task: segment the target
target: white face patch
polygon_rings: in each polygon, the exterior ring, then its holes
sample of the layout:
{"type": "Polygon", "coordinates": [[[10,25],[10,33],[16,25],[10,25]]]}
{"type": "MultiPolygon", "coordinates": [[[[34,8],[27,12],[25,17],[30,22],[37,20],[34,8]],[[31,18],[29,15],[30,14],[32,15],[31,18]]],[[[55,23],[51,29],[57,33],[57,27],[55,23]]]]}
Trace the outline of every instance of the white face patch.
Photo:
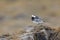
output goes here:
{"type": "Polygon", "coordinates": [[[32,17],[37,17],[33,15],[32,15],[32,17]]]}

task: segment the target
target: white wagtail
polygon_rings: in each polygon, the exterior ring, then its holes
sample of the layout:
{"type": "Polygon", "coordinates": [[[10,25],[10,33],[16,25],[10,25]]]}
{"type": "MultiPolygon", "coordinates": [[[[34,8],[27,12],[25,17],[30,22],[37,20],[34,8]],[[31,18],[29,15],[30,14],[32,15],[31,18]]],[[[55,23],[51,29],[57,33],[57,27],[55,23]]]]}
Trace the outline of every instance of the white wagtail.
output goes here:
{"type": "Polygon", "coordinates": [[[32,14],[31,20],[32,18],[32,22],[38,24],[42,24],[43,22],[43,21],[40,17],[33,15],[32,14]]]}

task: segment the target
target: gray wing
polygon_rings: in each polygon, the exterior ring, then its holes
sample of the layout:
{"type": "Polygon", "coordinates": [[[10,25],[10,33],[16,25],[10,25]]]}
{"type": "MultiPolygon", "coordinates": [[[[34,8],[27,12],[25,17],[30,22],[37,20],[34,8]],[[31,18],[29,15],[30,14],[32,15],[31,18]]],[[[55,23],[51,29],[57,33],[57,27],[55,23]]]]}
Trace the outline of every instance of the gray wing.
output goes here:
{"type": "Polygon", "coordinates": [[[36,17],[34,21],[39,22],[44,21],[41,19],[42,18],[36,17]]]}

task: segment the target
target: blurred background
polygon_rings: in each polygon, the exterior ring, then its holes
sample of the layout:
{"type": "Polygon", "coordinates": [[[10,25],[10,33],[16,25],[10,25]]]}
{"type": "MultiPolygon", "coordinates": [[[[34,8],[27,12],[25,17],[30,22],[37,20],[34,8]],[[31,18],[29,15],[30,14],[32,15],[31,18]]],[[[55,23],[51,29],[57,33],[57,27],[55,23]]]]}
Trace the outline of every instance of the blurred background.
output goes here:
{"type": "Polygon", "coordinates": [[[47,24],[49,24],[50,26],[54,26],[55,27],[55,26],[60,26],[60,0],[0,0],[0,35],[2,33],[3,35],[4,33],[8,33],[8,32],[11,33],[11,32],[17,32],[18,33],[21,30],[22,30],[21,27],[24,27],[29,25],[35,25],[34,23],[32,23],[32,21],[31,21],[31,15],[33,14],[33,15],[36,15],[42,18],[46,18],[47,20],[43,20],[46,21],[47,24]],[[48,20],[48,21],[47,20],[48,20]],[[18,30],[18,31],[17,31],[18,30]]]}

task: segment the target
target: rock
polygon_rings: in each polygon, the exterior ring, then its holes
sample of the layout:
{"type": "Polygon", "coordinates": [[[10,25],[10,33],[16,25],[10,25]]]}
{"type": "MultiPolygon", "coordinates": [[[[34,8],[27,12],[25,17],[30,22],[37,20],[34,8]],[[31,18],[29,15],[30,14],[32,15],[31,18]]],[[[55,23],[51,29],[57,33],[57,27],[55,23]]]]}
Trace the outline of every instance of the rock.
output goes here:
{"type": "Polygon", "coordinates": [[[34,29],[35,28],[31,26],[28,26],[24,27],[24,30],[27,32],[32,32],[34,29]]]}
{"type": "Polygon", "coordinates": [[[23,40],[34,40],[33,36],[34,35],[30,33],[26,33],[22,35],[21,34],[20,39],[23,40]]]}
{"type": "Polygon", "coordinates": [[[41,33],[35,33],[34,36],[34,40],[47,40],[44,34],[43,36],[41,33]]]}

